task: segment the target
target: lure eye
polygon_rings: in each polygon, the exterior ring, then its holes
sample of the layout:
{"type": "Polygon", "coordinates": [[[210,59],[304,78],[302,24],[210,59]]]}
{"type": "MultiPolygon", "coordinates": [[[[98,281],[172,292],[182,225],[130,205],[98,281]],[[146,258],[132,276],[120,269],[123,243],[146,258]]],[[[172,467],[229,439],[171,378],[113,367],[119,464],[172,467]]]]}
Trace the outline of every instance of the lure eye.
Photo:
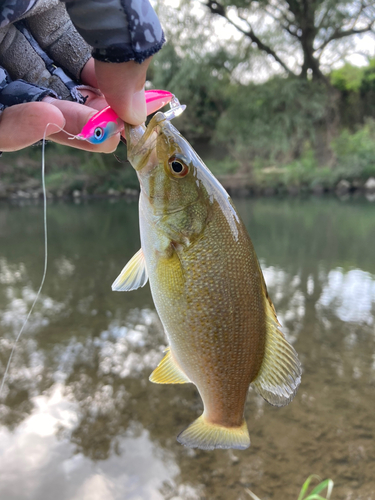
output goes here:
{"type": "Polygon", "coordinates": [[[169,161],[169,166],[171,171],[174,176],[183,177],[187,174],[189,170],[188,166],[184,163],[178,158],[174,157],[171,157],[169,161]]]}
{"type": "Polygon", "coordinates": [[[104,134],[104,132],[102,128],[101,127],[97,127],[94,131],[94,136],[97,141],[101,140],[103,138],[104,134]]]}

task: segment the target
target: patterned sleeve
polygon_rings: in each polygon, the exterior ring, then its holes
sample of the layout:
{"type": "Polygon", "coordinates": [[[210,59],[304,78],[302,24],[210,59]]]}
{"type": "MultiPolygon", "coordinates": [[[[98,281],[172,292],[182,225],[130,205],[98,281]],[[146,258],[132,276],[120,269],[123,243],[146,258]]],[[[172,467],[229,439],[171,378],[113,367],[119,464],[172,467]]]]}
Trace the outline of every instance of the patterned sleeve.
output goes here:
{"type": "Polygon", "coordinates": [[[107,62],[124,62],[132,60],[140,63],[160,49],[165,40],[162,28],[156,14],[148,0],[65,0],[68,12],[77,30],[89,45],[93,47],[93,58],[107,62]]]}
{"type": "Polygon", "coordinates": [[[91,55],[91,48],[76,31],[69,17],[63,4],[58,0],[3,0],[0,4],[0,105],[7,106],[41,99],[47,95],[83,102],[85,102],[77,87],[80,77],[81,70],[91,55]]]}
{"type": "Polygon", "coordinates": [[[4,0],[0,2],[0,29],[15,21],[22,18],[35,4],[38,0],[4,0]]]}

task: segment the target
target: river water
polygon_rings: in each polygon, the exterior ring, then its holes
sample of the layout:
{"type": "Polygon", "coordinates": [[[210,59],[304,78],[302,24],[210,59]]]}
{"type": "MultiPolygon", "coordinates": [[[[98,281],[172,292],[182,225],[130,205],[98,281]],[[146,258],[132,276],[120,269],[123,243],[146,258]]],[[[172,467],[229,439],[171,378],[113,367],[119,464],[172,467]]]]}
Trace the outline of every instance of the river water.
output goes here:
{"type": "MultiPolygon", "coordinates": [[[[187,449],[178,444],[175,436],[201,413],[202,405],[196,390],[191,384],[159,386],[148,382],[148,376],[161,358],[166,342],[148,287],[129,293],[112,293],[111,284],[130,257],[139,249],[137,204],[124,201],[83,202],[78,204],[53,203],[48,207],[49,255],[47,279],[39,301],[17,348],[0,402],[0,500],[192,500],[249,500],[248,488],[263,500],[295,500],[303,481],[312,473],[335,480],[334,500],[375,500],[375,204],[363,199],[342,201],[335,199],[254,199],[234,200],[254,242],[283,330],[298,352],[303,366],[302,383],[294,401],[286,408],[273,408],[250,390],[245,413],[253,445],[246,451],[218,450],[209,452],[187,449]]],[[[43,268],[43,245],[42,206],[0,205],[0,375],[4,370],[13,341],[38,290],[43,268]]]]}

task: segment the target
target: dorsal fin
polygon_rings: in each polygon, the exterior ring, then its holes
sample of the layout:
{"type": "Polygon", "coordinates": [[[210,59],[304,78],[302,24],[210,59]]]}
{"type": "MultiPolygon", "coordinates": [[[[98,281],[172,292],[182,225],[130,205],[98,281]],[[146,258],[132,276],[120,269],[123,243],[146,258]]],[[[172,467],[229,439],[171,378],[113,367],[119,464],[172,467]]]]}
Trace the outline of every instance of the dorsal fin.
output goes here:
{"type": "Polygon", "coordinates": [[[280,327],[273,304],[269,297],[263,275],[259,266],[261,277],[265,303],[266,315],[266,338],[265,353],[262,365],[256,378],[251,385],[269,403],[276,406],[285,406],[293,399],[300,383],[302,374],[301,365],[296,352],[286,339],[280,329],[280,327]]]}
{"type": "Polygon", "coordinates": [[[131,291],[143,286],[147,283],[148,277],[145,260],[143,252],[141,248],[132,258],[126,265],[112,285],[112,291],[131,291]]]}
{"type": "Polygon", "coordinates": [[[173,356],[169,346],[165,351],[166,353],[156,369],[152,373],[148,379],[152,382],[162,384],[168,384],[189,383],[191,382],[186,375],[178,365],[173,356]]]}

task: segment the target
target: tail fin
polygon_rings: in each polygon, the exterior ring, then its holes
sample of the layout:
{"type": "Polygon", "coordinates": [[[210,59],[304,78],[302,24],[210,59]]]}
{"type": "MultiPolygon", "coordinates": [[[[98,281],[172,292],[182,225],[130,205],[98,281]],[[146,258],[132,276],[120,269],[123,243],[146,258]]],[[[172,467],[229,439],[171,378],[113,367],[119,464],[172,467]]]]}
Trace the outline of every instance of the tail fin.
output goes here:
{"type": "Polygon", "coordinates": [[[202,415],[189,426],[188,428],[178,435],[177,439],[181,444],[191,448],[197,448],[205,450],[212,450],[216,448],[227,449],[231,448],[238,449],[247,449],[250,445],[250,438],[245,419],[240,427],[226,427],[208,422],[202,415]]]}

